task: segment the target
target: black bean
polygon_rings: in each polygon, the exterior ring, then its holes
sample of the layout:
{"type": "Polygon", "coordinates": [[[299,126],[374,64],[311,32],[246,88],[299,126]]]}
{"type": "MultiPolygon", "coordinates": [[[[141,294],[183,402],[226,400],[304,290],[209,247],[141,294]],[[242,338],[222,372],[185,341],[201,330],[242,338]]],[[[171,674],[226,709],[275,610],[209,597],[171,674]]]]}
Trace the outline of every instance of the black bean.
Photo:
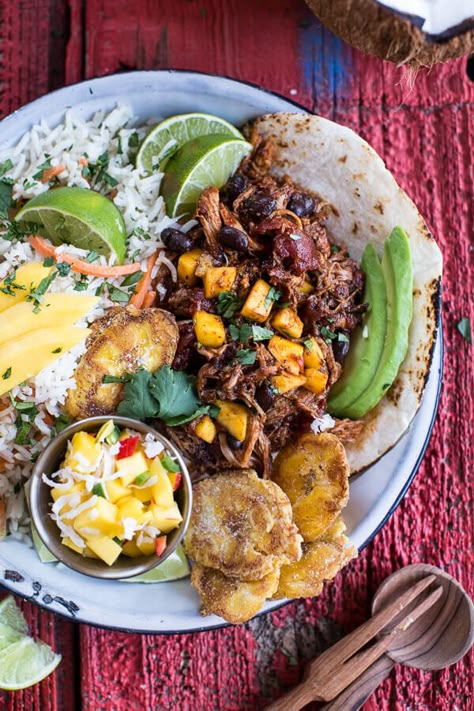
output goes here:
{"type": "Polygon", "coordinates": [[[246,252],[248,248],[248,239],[246,234],[237,228],[231,226],[225,225],[220,230],[218,234],[218,239],[223,246],[240,252],[246,252]]]}
{"type": "Polygon", "coordinates": [[[263,191],[257,191],[246,200],[243,206],[243,211],[246,217],[254,221],[260,221],[266,218],[275,210],[276,202],[272,197],[263,191]]]}
{"type": "Polygon", "coordinates": [[[239,449],[242,447],[243,442],[232,435],[228,433],[227,432],[226,439],[227,437],[227,442],[230,448],[234,450],[239,449]]]}
{"type": "Polygon", "coordinates": [[[307,217],[312,214],[315,208],[315,201],[309,194],[300,192],[294,192],[291,196],[287,204],[287,209],[293,212],[299,217],[307,217]]]}
{"type": "Polygon", "coordinates": [[[166,248],[174,252],[181,254],[191,250],[193,246],[193,240],[186,234],[175,228],[169,228],[164,229],[161,234],[161,239],[166,248]]]}
{"type": "Polygon", "coordinates": [[[225,192],[228,199],[231,204],[247,187],[248,185],[248,179],[244,176],[240,174],[236,174],[229,179],[225,188],[225,192]]]}
{"type": "Polygon", "coordinates": [[[332,344],[334,356],[337,362],[342,363],[348,353],[350,344],[349,341],[343,340],[333,340],[332,344]]]}
{"type": "Polygon", "coordinates": [[[266,411],[271,407],[273,403],[275,398],[275,394],[273,390],[269,384],[264,382],[257,388],[256,393],[256,399],[261,408],[266,411]]]}

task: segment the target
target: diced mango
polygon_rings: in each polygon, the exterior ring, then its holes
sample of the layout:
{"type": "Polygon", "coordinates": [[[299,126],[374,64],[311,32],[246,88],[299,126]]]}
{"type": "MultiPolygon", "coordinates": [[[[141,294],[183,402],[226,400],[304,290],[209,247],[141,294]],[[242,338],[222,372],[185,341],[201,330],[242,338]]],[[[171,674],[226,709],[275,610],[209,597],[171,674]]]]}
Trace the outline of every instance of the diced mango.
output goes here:
{"type": "Polygon", "coordinates": [[[141,503],[147,503],[151,502],[152,498],[152,486],[140,488],[134,487],[132,490],[134,498],[135,496],[141,503]]]}
{"type": "Polygon", "coordinates": [[[87,535],[80,532],[84,529],[88,530],[91,529],[98,530],[102,535],[112,537],[117,536],[122,532],[122,527],[119,523],[118,518],[119,511],[116,505],[106,499],[98,496],[94,506],[87,509],[78,515],[73,523],[74,529],[81,535],[87,535]]]}
{"type": "Polygon", "coordinates": [[[304,294],[309,294],[313,292],[314,288],[309,281],[305,280],[301,286],[299,287],[299,291],[304,294]]]}
{"type": "Polygon", "coordinates": [[[158,480],[151,486],[152,498],[153,504],[165,508],[172,506],[174,499],[172,485],[167,472],[161,463],[160,459],[156,457],[151,464],[150,469],[150,473],[158,480]]]}
{"type": "Polygon", "coordinates": [[[63,545],[67,546],[68,547],[74,551],[82,555],[84,548],[77,545],[68,537],[64,537],[61,541],[63,545]]]}
{"type": "Polygon", "coordinates": [[[193,318],[193,323],[196,336],[199,343],[206,347],[214,348],[219,347],[225,343],[225,330],[223,322],[220,316],[208,313],[204,311],[196,311],[193,318]]]}
{"type": "Polygon", "coordinates": [[[82,551],[82,555],[87,558],[99,559],[99,556],[96,555],[88,545],[86,545],[82,551]]]}
{"type": "Polygon", "coordinates": [[[122,552],[122,547],[110,537],[105,536],[101,537],[86,537],[87,545],[96,555],[108,565],[111,566],[117,559],[122,552]]]}
{"type": "Polygon", "coordinates": [[[291,373],[281,373],[283,374],[276,375],[271,378],[271,381],[275,388],[282,394],[290,391],[302,386],[306,383],[306,377],[301,375],[295,375],[291,373]]]}
{"type": "Polygon", "coordinates": [[[155,542],[146,540],[145,541],[137,542],[137,547],[141,553],[142,555],[149,556],[154,554],[155,552],[155,542]]]}
{"type": "Polygon", "coordinates": [[[304,354],[304,364],[305,368],[314,368],[319,369],[323,363],[324,359],[322,351],[315,337],[311,337],[305,341],[304,354]]]}
{"type": "Polygon", "coordinates": [[[305,388],[316,394],[319,394],[323,392],[326,386],[328,379],[328,374],[320,370],[314,368],[310,368],[305,370],[306,379],[305,388]]]}
{"type": "Polygon", "coordinates": [[[241,315],[246,318],[259,322],[264,322],[270,314],[273,304],[273,299],[269,298],[271,287],[268,283],[261,279],[259,279],[253,286],[241,310],[241,315]]]}
{"type": "Polygon", "coordinates": [[[215,404],[219,409],[219,413],[216,418],[218,423],[222,425],[230,434],[240,441],[244,441],[246,436],[248,417],[248,410],[244,405],[231,401],[216,400],[215,404]]]}
{"type": "Polygon", "coordinates": [[[291,373],[298,375],[302,372],[304,367],[303,354],[304,349],[302,345],[288,340],[279,336],[273,336],[268,343],[268,348],[277,361],[283,365],[283,367],[291,373]]]}
{"type": "Polygon", "coordinates": [[[188,286],[194,286],[198,283],[198,279],[195,274],[198,262],[203,250],[199,249],[195,249],[183,254],[179,257],[177,270],[178,278],[181,282],[183,282],[188,286]]]}
{"type": "Polygon", "coordinates": [[[18,338],[4,343],[0,350],[0,396],[7,392],[20,383],[27,380],[37,374],[47,366],[73,347],[86,339],[90,333],[90,329],[59,325],[55,327],[39,329],[23,335],[18,338]]]}
{"type": "Polygon", "coordinates": [[[278,311],[272,320],[272,325],[281,332],[293,338],[300,338],[303,330],[303,323],[295,310],[289,307],[286,307],[278,311]]]}
{"type": "Polygon", "coordinates": [[[236,267],[231,267],[226,266],[222,267],[214,267],[208,268],[203,278],[204,286],[204,296],[209,299],[218,296],[219,293],[226,291],[230,291],[235,281],[237,273],[236,267]]]}
{"type": "Polygon", "coordinates": [[[167,533],[177,527],[182,522],[182,516],[176,503],[173,503],[173,505],[167,509],[153,505],[150,507],[153,514],[153,524],[163,533],[167,533]]]}
{"type": "Polygon", "coordinates": [[[87,469],[95,465],[101,453],[101,445],[96,441],[95,436],[87,432],[79,431],[73,435],[64,463],[64,467],[69,467],[75,471],[83,472],[87,469]]]}
{"type": "Polygon", "coordinates": [[[68,293],[45,295],[39,312],[35,313],[33,303],[23,301],[0,313],[0,344],[40,329],[52,327],[62,324],[72,326],[77,320],[85,315],[98,301],[98,297],[68,293]]]}
{"type": "MultiPolygon", "coordinates": [[[[44,267],[41,261],[27,263],[18,267],[10,284],[5,284],[5,279],[0,284],[0,288],[12,293],[5,293],[0,290],[0,313],[16,304],[26,300],[27,296],[31,293],[32,288],[36,288],[42,280],[49,275],[51,271],[51,267],[44,267]],[[23,288],[14,288],[13,284],[23,288]]],[[[11,271],[7,278],[12,276],[11,271]]]]}
{"type": "Polygon", "coordinates": [[[143,555],[140,549],[139,549],[135,540],[130,540],[125,543],[122,547],[122,552],[127,556],[133,558],[140,557],[143,555]]]}
{"type": "Polygon", "coordinates": [[[85,482],[81,481],[73,484],[67,489],[63,489],[55,487],[51,489],[51,494],[54,501],[56,502],[60,497],[77,493],[81,494],[81,497],[86,494],[85,482]]]}
{"type": "Polygon", "coordinates": [[[135,479],[139,475],[148,470],[149,466],[148,462],[142,451],[137,451],[132,455],[116,461],[116,471],[121,473],[122,484],[125,486],[129,486],[135,479]]]}
{"type": "Polygon", "coordinates": [[[180,472],[168,472],[168,476],[173,489],[174,492],[178,489],[182,479],[182,473],[180,472]]]}
{"type": "Polygon", "coordinates": [[[216,436],[217,432],[215,424],[212,420],[208,415],[204,415],[195,426],[194,430],[197,437],[204,441],[208,443],[212,443],[216,436]]]}
{"type": "Polygon", "coordinates": [[[133,494],[119,501],[117,505],[118,506],[119,516],[122,519],[128,518],[132,518],[140,523],[145,510],[143,505],[133,494]]]}
{"type": "Polygon", "coordinates": [[[130,495],[132,490],[123,484],[121,477],[116,479],[105,481],[105,486],[108,498],[112,503],[115,503],[122,498],[130,495]]]}

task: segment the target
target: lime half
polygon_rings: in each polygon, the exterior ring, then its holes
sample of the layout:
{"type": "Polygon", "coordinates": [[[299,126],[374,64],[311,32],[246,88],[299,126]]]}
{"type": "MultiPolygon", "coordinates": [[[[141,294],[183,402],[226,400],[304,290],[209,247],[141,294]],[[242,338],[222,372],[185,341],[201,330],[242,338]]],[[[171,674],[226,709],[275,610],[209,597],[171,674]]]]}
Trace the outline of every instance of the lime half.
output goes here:
{"type": "Polygon", "coordinates": [[[171,156],[188,141],[200,136],[212,134],[224,134],[243,140],[242,134],[231,124],[219,117],[203,113],[189,113],[169,117],[153,128],[144,139],[139,149],[136,159],[136,166],[142,174],[151,174],[157,166],[162,170],[171,156]]]}
{"type": "Polygon", "coordinates": [[[102,255],[109,256],[112,252],[116,255],[118,262],[122,263],[125,256],[126,228],[122,215],[116,206],[108,198],[97,192],[89,189],[76,187],[59,187],[48,191],[32,198],[16,215],[15,220],[21,223],[34,225],[34,231],[49,239],[54,245],[69,244],[75,247],[96,252],[102,255]]]}
{"type": "Polygon", "coordinates": [[[190,572],[189,565],[181,545],[172,553],[165,561],[155,568],[147,572],[134,577],[122,580],[122,582],[127,582],[132,583],[136,582],[147,583],[154,583],[165,582],[180,579],[186,577],[190,572]]]}
{"type": "Polygon", "coordinates": [[[61,655],[55,654],[49,645],[42,642],[36,642],[30,637],[26,635],[26,623],[12,596],[8,596],[0,604],[0,689],[12,691],[26,688],[40,681],[50,674],[58,665],[61,660],[61,655]]]}
{"type": "Polygon", "coordinates": [[[206,187],[213,186],[221,188],[238,167],[242,159],[248,154],[252,147],[248,142],[220,134],[201,136],[188,142],[169,160],[162,183],[161,192],[165,200],[169,217],[188,216],[193,212],[200,194],[206,187]]]}

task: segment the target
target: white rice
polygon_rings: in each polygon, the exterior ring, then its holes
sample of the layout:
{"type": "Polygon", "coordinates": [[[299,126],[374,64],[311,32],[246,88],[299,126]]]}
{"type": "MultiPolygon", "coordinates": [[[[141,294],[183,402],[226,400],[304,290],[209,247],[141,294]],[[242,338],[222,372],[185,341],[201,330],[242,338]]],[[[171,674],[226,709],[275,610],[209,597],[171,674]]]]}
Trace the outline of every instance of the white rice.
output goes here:
{"type": "MultiPolygon", "coordinates": [[[[14,180],[13,199],[28,199],[47,190],[50,185],[33,178],[48,157],[52,166],[64,165],[64,169],[58,176],[59,184],[90,188],[82,173],[84,155],[92,164],[106,151],[109,157],[107,173],[117,181],[113,201],[123,215],[127,231],[127,261],[139,261],[145,271],[147,258],[162,245],[160,236],[163,229],[177,221],[166,217],[163,199],[159,194],[162,173],[155,172],[151,177],[142,176],[133,164],[133,149],[128,145],[133,135],[135,144],[144,137],[147,126],[137,126],[129,106],[119,106],[109,113],[99,112],[89,121],[81,121],[71,109],[66,111],[62,123],[51,130],[43,120],[22,137],[18,144],[0,155],[0,165],[10,158],[14,166],[3,175],[14,180]]],[[[85,350],[84,342],[67,352],[25,384],[16,387],[8,394],[0,398],[0,495],[6,502],[8,531],[13,537],[29,542],[29,522],[22,485],[29,477],[33,466],[32,461],[44,448],[54,434],[49,419],[59,416],[69,389],[75,388],[74,373],[79,359],[85,350]],[[17,429],[15,421],[19,413],[12,404],[11,398],[21,402],[34,401],[39,412],[33,419],[30,437],[35,442],[30,446],[15,444],[17,429]]],[[[0,235],[0,280],[23,262],[41,259],[27,242],[9,242],[0,235]]],[[[48,292],[64,293],[73,292],[78,277],[72,273],[64,277],[56,277],[48,292]]],[[[114,304],[106,293],[100,296],[99,304],[77,325],[89,325],[114,304]]],[[[87,288],[79,293],[94,295],[105,280],[97,277],[88,277],[87,288]]],[[[82,258],[87,257],[88,252],[65,245],[57,249],[82,258]]],[[[175,266],[161,253],[159,261],[167,266],[173,279],[177,279],[175,266]]],[[[116,258],[99,256],[96,264],[113,265],[116,258]]],[[[107,279],[108,284],[120,288],[123,278],[107,279]]],[[[188,231],[196,222],[190,220],[183,228],[188,231]]],[[[104,193],[112,189],[104,186],[104,193]]],[[[160,295],[164,287],[159,285],[160,295]]]]}

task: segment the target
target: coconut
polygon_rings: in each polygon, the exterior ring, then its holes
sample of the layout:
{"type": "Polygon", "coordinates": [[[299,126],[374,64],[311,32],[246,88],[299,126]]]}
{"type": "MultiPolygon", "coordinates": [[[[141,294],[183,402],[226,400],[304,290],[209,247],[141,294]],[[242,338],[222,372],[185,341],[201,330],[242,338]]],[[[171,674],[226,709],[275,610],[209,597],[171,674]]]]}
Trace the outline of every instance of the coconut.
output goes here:
{"type": "Polygon", "coordinates": [[[428,38],[423,31],[401,16],[371,0],[306,0],[307,4],[322,23],[348,43],[364,52],[393,62],[399,65],[407,64],[416,69],[429,66],[474,53],[474,30],[470,29],[444,42],[435,42],[428,38]]]}

